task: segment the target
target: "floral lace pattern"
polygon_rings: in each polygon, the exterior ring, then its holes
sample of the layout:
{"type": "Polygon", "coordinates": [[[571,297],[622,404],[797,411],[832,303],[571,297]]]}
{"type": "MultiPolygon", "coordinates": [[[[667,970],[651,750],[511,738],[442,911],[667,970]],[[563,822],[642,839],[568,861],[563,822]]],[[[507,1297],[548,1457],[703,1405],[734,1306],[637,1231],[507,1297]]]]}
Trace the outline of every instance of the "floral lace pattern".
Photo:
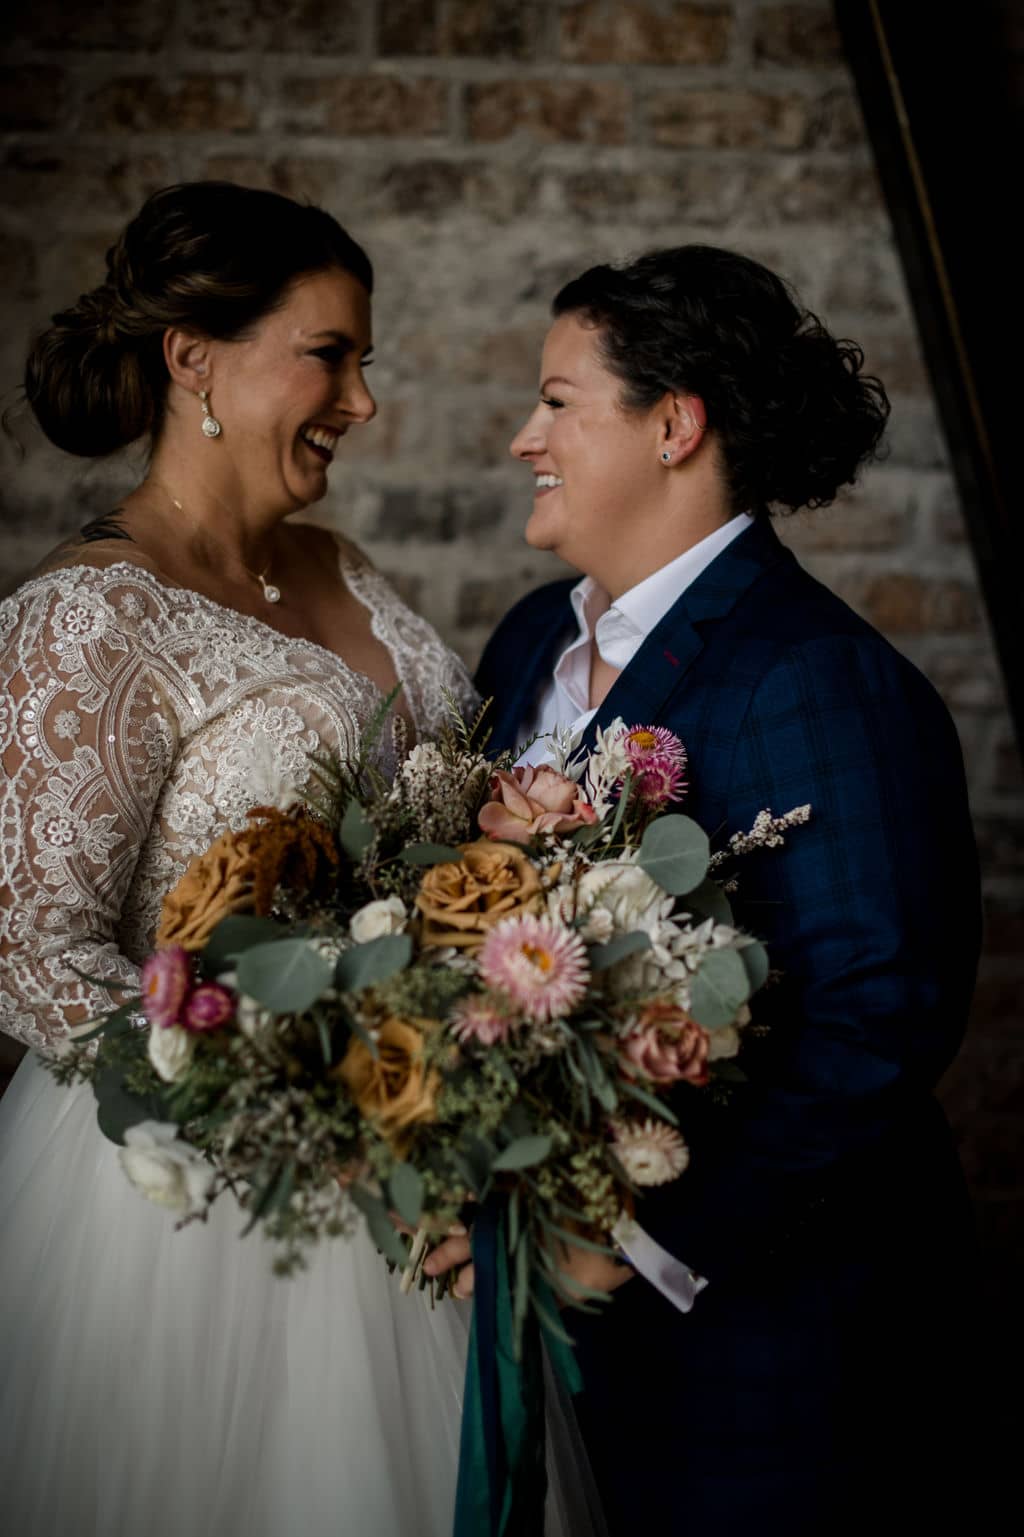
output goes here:
{"type": "MultiPolygon", "coordinates": [[[[50,1048],[75,1024],[109,1003],[109,994],[76,972],[134,989],[166,893],[192,858],[228,827],[241,827],[251,806],[274,797],[283,783],[299,789],[310,777],[312,751],[352,757],[383,696],[376,685],[333,653],[181,588],[169,587],[135,563],[123,562],[108,567],[68,566],[31,580],[0,605],[0,755],[6,772],[0,794],[0,1027],[34,1048],[50,1048]]],[[[388,649],[419,736],[436,732],[445,715],[445,690],[467,709],[476,699],[465,668],[428,625],[405,606],[379,572],[341,552],[341,573],[351,593],[368,609],[374,636],[388,649]]],[[[394,768],[387,731],[376,749],[377,766],[388,775],[394,768]]]]}

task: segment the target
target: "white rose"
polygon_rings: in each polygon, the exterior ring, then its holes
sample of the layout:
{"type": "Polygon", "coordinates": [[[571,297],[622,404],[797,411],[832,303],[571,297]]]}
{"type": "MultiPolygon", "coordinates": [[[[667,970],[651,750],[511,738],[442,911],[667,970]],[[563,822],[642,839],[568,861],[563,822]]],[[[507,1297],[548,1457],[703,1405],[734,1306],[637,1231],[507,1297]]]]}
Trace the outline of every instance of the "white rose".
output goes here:
{"type": "Polygon", "coordinates": [[[393,895],[387,898],[371,901],[354,914],[350,922],[350,929],[353,939],[360,944],[383,936],[404,932],[407,919],[407,909],[399,897],[393,895]]]}
{"type": "Polygon", "coordinates": [[[650,929],[662,920],[674,902],[636,863],[628,859],[599,862],[585,872],[578,884],[579,913],[585,913],[598,903],[611,913],[617,932],[629,932],[638,928],[650,929]]]}
{"type": "Polygon", "coordinates": [[[213,1171],[203,1158],[187,1144],[177,1140],[177,1127],[169,1123],[146,1121],[126,1130],[124,1147],[118,1150],[121,1165],[130,1182],[151,1201],[183,1214],[199,1208],[207,1197],[213,1178],[213,1171]]]}
{"type": "Polygon", "coordinates": [[[191,1062],[196,1047],[196,1037],[178,1025],[162,1026],[154,1024],[150,1027],[148,1047],[149,1060],[158,1074],[165,1082],[172,1083],[183,1077],[191,1062]]]}

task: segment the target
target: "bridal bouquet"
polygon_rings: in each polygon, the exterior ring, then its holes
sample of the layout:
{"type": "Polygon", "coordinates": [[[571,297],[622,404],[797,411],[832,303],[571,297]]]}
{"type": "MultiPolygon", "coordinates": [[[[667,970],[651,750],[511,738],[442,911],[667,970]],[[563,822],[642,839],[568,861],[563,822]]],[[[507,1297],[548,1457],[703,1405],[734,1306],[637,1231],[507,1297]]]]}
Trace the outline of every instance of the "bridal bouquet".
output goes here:
{"type": "Polygon", "coordinates": [[[277,1267],[290,1272],[313,1242],[349,1231],[360,1213],[385,1258],[422,1286],[419,1264],[431,1239],[471,1213],[491,1264],[477,1251],[478,1315],[488,1276],[510,1353],[521,1354],[525,1330],[544,1330],[551,1351],[565,1343],[556,1302],[585,1306],[592,1295],[562,1274],[557,1256],[565,1243],[611,1249],[613,1231],[643,1190],[681,1177],[689,1157],[678,1119],[681,1098],[740,1075],[734,1063],[752,995],[769,977],[764,947],[734,926],[727,893],[714,876],[729,855],[781,840],[810,810],[760,815],[754,828],[714,855],[703,830],[673,808],[685,795],[686,751],[669,731],[615,721],[584,754],[565,736],[550,740],[551,764],[531,769],[489,762],[456,716],[439,740],[413,747],[389,784],[363,760],[353,765],[318,763],[316,799],[254,808],[243,831],[229,831],[191,865],[165,902],[155,950],[142,967],[141,992],[83,1031],[52,1069],[66,1081],[92,1079],[102,1131],[119,1143],[125,1175],[148,1196],[193,1220],[226,1190],[278,1246],[277,1267]]]}

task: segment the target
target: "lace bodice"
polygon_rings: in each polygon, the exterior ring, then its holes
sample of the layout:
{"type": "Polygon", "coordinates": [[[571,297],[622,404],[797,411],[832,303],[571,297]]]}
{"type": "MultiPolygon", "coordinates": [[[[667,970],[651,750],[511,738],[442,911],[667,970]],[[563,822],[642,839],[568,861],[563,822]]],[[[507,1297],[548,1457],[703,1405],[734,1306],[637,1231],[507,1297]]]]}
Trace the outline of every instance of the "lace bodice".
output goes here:
{"type": "MultiPolygon", "coordinates": [[[[32,1047],[43,1048],[109,1003],[108,992],[85,981],[71,968],[133,989],[159,917],[162,899],[192,858],[227,828],[243,826],[250,806],[273,799],[283,786],[299,788],[309,779],[311,751],[351,757],[383,697],[375,684],[332,652],[160,580],[138,565],[126,562],[101,568],[75,565],[32,579],[0,606],[0,757],[6,771],[0,797],[0,1027],[32,1047]]],[[[446,689],[466,708],[474,698],[467,672],[427,623],[409,611],[379,572],[341,552],[341,573],[352,594],[369,609],[374,634],[390,653],[419,736],[433,733],[443,721],[446,689]]],[[[383,732],[377,752],[378,767],[389,773],[390,733],[383,732]]]]}

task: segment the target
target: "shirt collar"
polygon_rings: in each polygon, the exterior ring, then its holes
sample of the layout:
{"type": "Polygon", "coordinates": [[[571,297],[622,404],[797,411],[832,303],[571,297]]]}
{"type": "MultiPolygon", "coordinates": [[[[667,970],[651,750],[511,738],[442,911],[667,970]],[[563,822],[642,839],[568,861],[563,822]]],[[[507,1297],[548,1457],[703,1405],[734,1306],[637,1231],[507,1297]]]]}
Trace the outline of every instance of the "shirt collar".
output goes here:
{"type": "Polygon", "coordinates": [[[604,590],[591,577],[583,577],[572,590],[571,599],[579,631],[576,643],[594,638],[601,658],[609,665],[624,669],[647,637],[681,595],[725,548],[752,524],[751,516],[744,513],[736,516],[623,594],[613,604],[604,590]]]}

